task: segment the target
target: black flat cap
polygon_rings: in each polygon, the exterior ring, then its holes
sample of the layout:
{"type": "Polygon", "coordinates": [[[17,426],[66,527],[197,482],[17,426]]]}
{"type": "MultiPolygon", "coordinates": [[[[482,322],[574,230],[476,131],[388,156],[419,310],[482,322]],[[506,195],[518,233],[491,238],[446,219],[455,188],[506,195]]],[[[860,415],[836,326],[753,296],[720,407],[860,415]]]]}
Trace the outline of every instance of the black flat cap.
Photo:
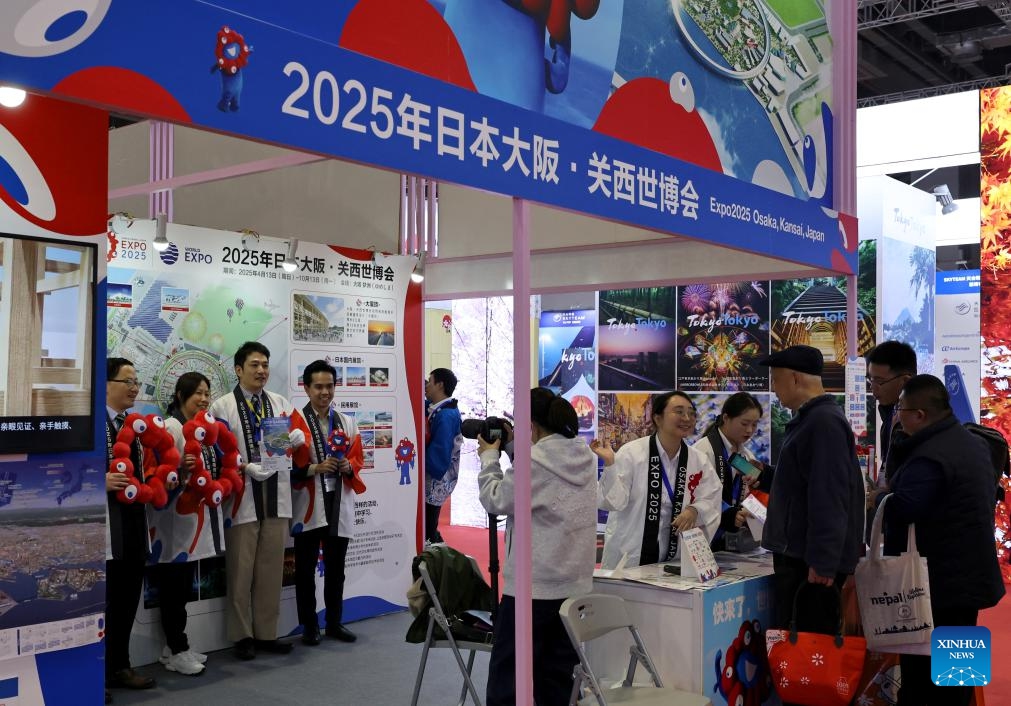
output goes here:
{"type": "Polygon", "coordinates": [[[763,365],[773,368],[785,368],[799,372],[813,375],[822,376],[824,361],[822,353],[816,348],[805,345],[795,345],[766,356],[757,361],[759,365],[763,365]]]}

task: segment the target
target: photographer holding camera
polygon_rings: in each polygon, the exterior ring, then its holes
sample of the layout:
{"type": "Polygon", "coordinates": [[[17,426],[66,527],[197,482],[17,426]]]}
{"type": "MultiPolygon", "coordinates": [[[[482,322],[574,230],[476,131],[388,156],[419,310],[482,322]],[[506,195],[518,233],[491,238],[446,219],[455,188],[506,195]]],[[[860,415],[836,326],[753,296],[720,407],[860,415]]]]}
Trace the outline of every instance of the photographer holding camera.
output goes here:
{"type": "MultiPolygon", "coordinates": [[[[570,403],[544,387],[531,390],[531,430],[532,440],[530,476],[531,487],[533,692],[536,704],[567,704],[571,692],[573,668],[579,660],[557,612],[566,598],[591,592],[596,548],[596,458],[584,441],[577,437],[578,417],[570,403]]],[[[486,703],[491,706],[515,704],[515,610],[512,535],[514,504],[514,468],[503,471],[499,463],[504,433],[490,442],[483,434],[477,438],[482,468],[478,479],[481,503],[490,514],[507,514],[506,558],[503,571],[504,588],[494,627],[494,643],[489,666],[486,703]]]]}

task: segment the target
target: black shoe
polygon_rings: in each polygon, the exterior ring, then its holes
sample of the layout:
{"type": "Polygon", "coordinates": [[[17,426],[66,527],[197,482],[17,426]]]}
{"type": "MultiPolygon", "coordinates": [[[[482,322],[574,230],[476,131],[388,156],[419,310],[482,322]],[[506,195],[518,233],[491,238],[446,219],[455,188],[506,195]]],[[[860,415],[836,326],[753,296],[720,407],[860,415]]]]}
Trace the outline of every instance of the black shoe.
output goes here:
{"type": "Polygon", "coordinates": [[[328,626],[325,630],[325,635],[343,642],[351,643],[357,641],[357,636],[342,625],[338,624],[334,626],[328,626]]]}
{"type": "Polygon", "coordinates": [[[152,688],[156,685],[155,680],[151,677],[141,675],[131,668],[124,668],[106,677],[106,685],[110,687],[117,687],[133,689],[147,689],[152,688]]]}
{"type": "Polygon", "coordinates": [[[316,646],[320,644],[321,640],[321,635],[318,626],[308,626],[304,628],[301,640],[302,640],[303,644],[310,646],[316,646]]]}
{"type": "Polygon", "coordinates": [[[256,655],[254,644],[254,640],[251,638],[244,638],[235,643],[235,648],[236,656],[241,660],[246,661],[253,660],[256,655]]]}
{"type": "Polygon", "coordinates": [[[111,693],[107,690],[105,690],[105,697],[104,702],[105,704],[109,704],[113,701],[111,693]]]}
{"type": "Polygon", "coordinates": [[[278,654],[288,654],[292,651],[293,647],[292,643],[281,642],[277,639],[271,640],[257,640],[253,641],[256,649],[263,652],[278,654]]]}

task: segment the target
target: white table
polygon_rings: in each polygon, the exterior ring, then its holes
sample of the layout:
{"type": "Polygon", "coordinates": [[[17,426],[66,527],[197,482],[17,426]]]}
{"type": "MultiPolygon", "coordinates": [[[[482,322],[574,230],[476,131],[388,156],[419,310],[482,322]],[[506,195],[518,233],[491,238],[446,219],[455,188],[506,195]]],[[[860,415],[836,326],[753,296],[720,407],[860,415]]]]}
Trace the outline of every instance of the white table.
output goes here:
{"type": "MultiPolygon", "coordinates": [[[[662,564],[626,569],[624,579],[594,577],[594,591],[622,597],[665,685],[709,696],[715,706],[725,706],[728,694],[733,704],[738,694],[753,690],[768,692],[765,677],[768,673],[763,634],[754,634],[750,642],[764,647],[758,651],[744,645],[746,633],[756,619],[763,632],[772,615],[771,555],[748,557],[720,552],[717,557],[723,571],[715,581],[703,584],[664,574],[662,564]],[[722,690],[716,688],[718,675],[724,675],[722,690]],[[725,673],[728,666],[736,670],[729,677],[725,673]]],[[[628,665],[630,640],[627,631],[617,631],[587,644],[586,648],[593,670],[602,681],[612,683],[622,680],[628,665]]],[[[773,693],[762,704],[779,704],[778,698],[773,693]]],[[[645,670],[637,670],[637,682],[644,680],[645,670]]]]}

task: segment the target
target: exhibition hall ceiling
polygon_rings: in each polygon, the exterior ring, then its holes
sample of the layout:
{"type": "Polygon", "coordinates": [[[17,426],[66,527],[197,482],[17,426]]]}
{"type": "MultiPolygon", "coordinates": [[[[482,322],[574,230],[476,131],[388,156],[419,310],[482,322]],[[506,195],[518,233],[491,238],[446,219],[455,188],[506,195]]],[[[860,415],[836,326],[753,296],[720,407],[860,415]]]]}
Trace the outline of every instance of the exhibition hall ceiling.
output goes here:
{"type": "Polygon", "coordinates": [[[1011,2],[1007,0],[857,0],[858,26],[858,47],[857,94],[860,107],[948,93],[958,92],[1011,83],[1008,72],[1011,67],[1011,2]]]}

